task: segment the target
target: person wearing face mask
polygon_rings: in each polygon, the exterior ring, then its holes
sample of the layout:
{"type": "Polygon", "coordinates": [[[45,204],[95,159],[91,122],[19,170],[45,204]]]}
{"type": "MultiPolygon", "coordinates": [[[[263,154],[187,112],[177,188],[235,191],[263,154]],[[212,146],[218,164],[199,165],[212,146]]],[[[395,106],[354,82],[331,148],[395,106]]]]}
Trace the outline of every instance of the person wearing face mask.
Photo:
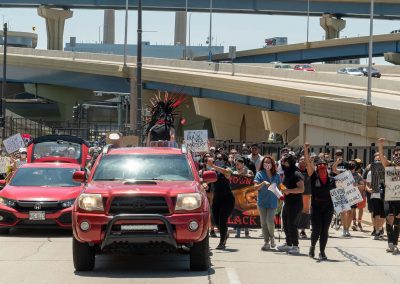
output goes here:
{"type": "MultiPolygon", "coordinates": [[[[355,186],[359,189],[361,196],[365,197],[365,183],[361,176],[357,171],[357,163],[353,158],[348,164],[348,168],[351,172],[355,181],[355,186]]],[[[362,226],[361,223],[363,212],[362,207],[359,211],[359,215],[357,220],[356,216],[356,212],[359,204],[355,204],[351,206],[351,214],[353,222],[353,223],[352,227],[353,231],[357,231],[357,228],[361,228],[359,229],[362,230],[362,226]]]]}
{"type": "Polygon", "coordinates": [[[27,153],[26,148],[20,148],[19,151],[19,158],[14,161],[14,167],[13,165],[14,171],[22,165],[26,163],[27,163],[27,153]]]}
{"type": "MultiPolygon", "coordinates": [[[[386,251],[391,253],[395,255],[400,254],[398,246],[398,242],[400,229],[400,201],[385,201],[386,212],[386,227],[388,243],[388,247],[386,251]]],[[[392,158],[392,162],[388,161],[384,154],[384,148],[385,139],[381,137],[378,141],[378,147],[380,159],[384,167],[394,166],[399,167],[400,165],[400,147],[396,146],[396,147],[393,151],[392,158]]]]}
{"type": "Polygon", "coordinates": [[[304,149],[304,159],[306,164],[307,174],[310,178],[311,190],[311,198],[312,216],[311,218],[313,226],[311,237],[311,245],[309,253],[309,257],[315,258],[315,246],[319,239],[320,249],[319,260],[327,260],[327,257],[325,253],[325,249],[327,244],[329,235],[328,233],[334,211],[332,200],[330,195],[330,191],[335,188],[335,183],[334,178],[329,176],[328,169],[328,165],[325,160],[317,159],[317,165],[315,170],[314,162],[310,159],[309,152],[310,145],[305,142],[304,149]]]}
{"type": "Polygon", "coordinates": [[[258,198],[257,202],[258,210],[260,214],[260,219],[263,235],[264,240],[264,244],[261,249],[265,251],[276,247],[274,233],[275,226],[274,219],[276,209],[278,206],[278,199],[272,191],[268,190],[268,188],[271,184],[275,184],[279,188],[281,182],[279,174],[277,172],[276,165],[275,161],[272,156],[265,156],[261,163],[260,171],[258,171],[254,179],[254,186],[257,191],[258,189],[258,198]]]}
{"type": "Polygon", "coordinates": [[[304,191],[304,183],[303,181],[304,177],[296,166],[296,158],[294,152],[290,152],[283,157],[281,165],[284,173],[284,177],[282,183],[283,194],[285,195],[285,204],[283,208],[282,215],[283,223],[286,239],[286,243],[278,247],[278,250],[292,254],[299,254],[299,241],[297,219],[298,221],[298,216],[301,212],[303,207],[302,195],[304,191]]]}
{"type": "Polygon", "coordinates": [[[305,229],[309,229],[310,227],[310,211],[311,189],[311,178],[308,176],[305,158],[306,157],[302,156],[299,159],[298,165],[299,171],[303,174],[304,178],[304,192],[302,196],[303,200],[303,208],[302,212],[299,217],[299,221],[298,225],[300,230],[300,238],[307,238],[307,233],[306,235],[305,229]]]}

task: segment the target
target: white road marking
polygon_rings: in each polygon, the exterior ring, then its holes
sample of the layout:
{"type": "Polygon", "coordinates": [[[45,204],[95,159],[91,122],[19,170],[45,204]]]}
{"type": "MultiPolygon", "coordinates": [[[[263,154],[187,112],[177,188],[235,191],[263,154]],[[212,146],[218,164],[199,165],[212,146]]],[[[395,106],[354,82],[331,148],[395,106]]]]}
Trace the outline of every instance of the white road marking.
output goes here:
{"type": "Polygon", "coordinates": [[[232,268],[225,268],[229,281],[230,284],[241,284],[241,282],[237,273],[236,274],[236,270],[232,268]]]}

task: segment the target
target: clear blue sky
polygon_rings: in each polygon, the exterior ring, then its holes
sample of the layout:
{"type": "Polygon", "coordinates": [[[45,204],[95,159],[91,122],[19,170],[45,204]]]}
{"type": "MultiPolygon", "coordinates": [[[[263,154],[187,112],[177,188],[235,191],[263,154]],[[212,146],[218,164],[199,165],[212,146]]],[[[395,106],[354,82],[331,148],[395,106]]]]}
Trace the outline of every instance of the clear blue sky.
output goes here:
{"type": "MultiPolygon", "coordinates": [[[[265,38],[282,36],[287,37],[289,44],[302,42],[306,42],[306,17],[259,15],[227,14],[219,14],[213,13],[213,44],[222,45],[226,48],[231,45],[236,45],[238,50],[262,47],[265,38]]],[[[77,42],[99,42],[99,27],[102,35],[103,15],[103,10],[74,10],[74,16],[66,21],[64,36],[64,43],[69,41],[69,36],[77,36],[77,42]]],[[[144,33],[143,40],[149,41],[153,44],[173,44],[174,32],[174,13],[168,12],[143,12],[143,29],[150,32],[144,33]]],[[[46,49],[46,35],[45,20],[37,15],[36,9],[4,9],[0,10],[0,23],[3,17],[9,24],[11,30],[30,32],[34,25],[39,36],[38,48],[46,49]]],[[[193,13],[191,17],[191,39],[192,45],[205,44],[209,31],[209,14],[203,13],[193,13]]],[[[340,35],[350,37],[365,36],[369,34],[369,19],[347,19],[347,25],[340,35]]],[[[396,29],[400,29],[400,22],[377,20],[374,23],[374,34],[384,34],[396,29]]],[[[323,40],[324,32],[319,23],[319,18],[313,16],[310,20],[310,41],[323,40]]],[[[123,43],[124,27],[124,11],[116,11],[116,43],[123,43]]],[[[128,42],[134,44],[136,39],[137,16],[136,11],[129,11],[129,33],[128,42]]]]}

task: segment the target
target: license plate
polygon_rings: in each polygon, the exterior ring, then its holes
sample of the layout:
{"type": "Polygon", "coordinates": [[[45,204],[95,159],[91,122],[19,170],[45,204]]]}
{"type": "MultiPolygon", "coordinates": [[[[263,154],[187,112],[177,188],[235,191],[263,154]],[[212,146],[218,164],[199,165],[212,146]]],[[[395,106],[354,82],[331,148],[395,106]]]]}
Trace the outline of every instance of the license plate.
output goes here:
{"type": "Polygon", "coordinates": [[[46,220],[45,212],[43,211],[30,211],[29,214],[29,220],[33,220],[38,221],[46,220]]]}
{"type": "Polygon", "coordinates": [[[156,225],[121,225],[121,231],[156,231],[158,230],[158,226],[156,225]]]}

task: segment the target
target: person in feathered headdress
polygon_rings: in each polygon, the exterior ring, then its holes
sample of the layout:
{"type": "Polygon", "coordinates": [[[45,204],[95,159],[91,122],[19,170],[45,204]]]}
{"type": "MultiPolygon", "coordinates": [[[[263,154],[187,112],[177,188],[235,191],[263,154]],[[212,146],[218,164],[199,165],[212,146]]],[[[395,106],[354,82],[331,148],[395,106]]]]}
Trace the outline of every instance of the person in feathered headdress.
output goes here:
{"type": "Polygon", "coordinates": [[[181,105],[185,98],[181,95],[175,97],[166,92],[164,94],[163,98],[160,92],[153,97],[155,98],[150,99],[150,106],[151,116],[147,124],[146,130],[147,140],[147,146],[152,141],[175,141],[175,134],[174,125],[175,117],[178,113],[177,108],[181,105]]]}

